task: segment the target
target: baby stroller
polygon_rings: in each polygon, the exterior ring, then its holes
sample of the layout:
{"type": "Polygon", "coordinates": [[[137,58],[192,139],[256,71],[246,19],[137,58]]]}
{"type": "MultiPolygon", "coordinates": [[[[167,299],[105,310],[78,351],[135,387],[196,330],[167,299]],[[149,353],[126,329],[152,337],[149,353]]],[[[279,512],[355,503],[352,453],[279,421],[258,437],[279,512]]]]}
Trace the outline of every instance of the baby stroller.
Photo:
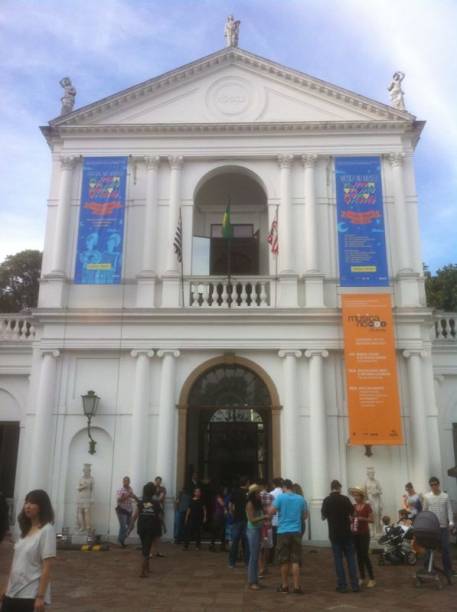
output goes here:
{"type": "Polygon", "coordinates": [[[397,565],[401,564],[416,565],[416,554],[411,545],[412,536],[412,532],[411,528],[405,530],[402,526],[396,525],[388,528],[384,536],[379,539],[378,543],[383,545],[383,551],[379,557],[379,565],[397,565]]]}
{"type": "Polygon", "coordinates": [[[417,587],[421,587],[423,583],[430,582],[434,583],[437,589],[441,589],[442,585],[439,577],[439,573],[445,573],[441,569],[434,566],[434,552],[440,546],[441,540],[441,534],[439,521],[437,517],[434,513],[428,511],[424,511],[417,514],[412,531],[418,545],[426,549],[426,567],[416,572],[415,577],[417,587]]]}

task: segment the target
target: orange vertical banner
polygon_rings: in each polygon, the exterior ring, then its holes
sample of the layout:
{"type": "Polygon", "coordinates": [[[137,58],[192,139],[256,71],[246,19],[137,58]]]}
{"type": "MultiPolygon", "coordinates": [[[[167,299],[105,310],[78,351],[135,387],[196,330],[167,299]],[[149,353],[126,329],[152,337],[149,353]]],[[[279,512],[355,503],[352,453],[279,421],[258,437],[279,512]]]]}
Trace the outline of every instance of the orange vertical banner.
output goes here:
{"type": "Polygon", "coordinates": [[[350,443],[354,445],[398,445],[403,443],[398,386],[391,294],[343,294],[342,299],[345,362],[349,421],[350,443]]]}

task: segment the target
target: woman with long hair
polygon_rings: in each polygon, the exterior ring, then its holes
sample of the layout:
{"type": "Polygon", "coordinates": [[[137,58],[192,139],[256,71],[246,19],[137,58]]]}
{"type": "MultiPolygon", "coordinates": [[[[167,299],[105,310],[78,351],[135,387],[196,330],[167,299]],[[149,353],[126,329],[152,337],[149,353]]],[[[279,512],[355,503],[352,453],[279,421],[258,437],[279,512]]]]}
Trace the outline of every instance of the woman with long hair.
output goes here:
{"type": "Polygon", "coordinates": [[[355,502],[354,506],[354,512],[351,529],[358,562],[360,577],[358,586],[362,586],[365,576],[365,570],[367,570],[368,576],[367,587],[371,588],[375,586],[374,574],[370,558],[369,547],[370,539],[369,524],[373,524],[373,511],[370,505],[366,501],[366,493],[364,489],[360,487],[354,487],[349,490],[350,495],[354,498],[355,502]]]}
{"type": "Polygon", "coordinates": [[[32,612],[43,611],[46,604],[50,604],[50,577],[52,561],[56,556],[56,537],[53,525],[54,519],[54,513],[48,494],[43,490],[32,490],[26,495],[23,508],[18,517],[18,523],[21,533],[21,538],[15,543],[13,560],[1,610],[3,612],[32,612]]]}
{"type": "Polygon", "coordinates": [[[144,485],[142,498],[137,500],[137,512],[136,516],[138,517],[137,530],[141,541],[143,561],[142,562],[140,577],[146,577],[149,573],[149,560],[152,546],[160,537],[162,532],[161,525],[161,508],[160,503],[156,498],[156,486],[153,482],[149,482],[144,485]]]}
{"type": "Polygon", "coordinates": [[[247,498],[246,510],[247,522],[247,527],[246,532],[249,545],[248,582],[249,590],[257,590],[260,588],[258,583],[259,569],[259,555],[260,551],[262,527],[266,518],[267,518],[263,511],[262,504],[262,500],[260,495],[261,487],[256,484],[249,486],[249,492],[247,498]]]}

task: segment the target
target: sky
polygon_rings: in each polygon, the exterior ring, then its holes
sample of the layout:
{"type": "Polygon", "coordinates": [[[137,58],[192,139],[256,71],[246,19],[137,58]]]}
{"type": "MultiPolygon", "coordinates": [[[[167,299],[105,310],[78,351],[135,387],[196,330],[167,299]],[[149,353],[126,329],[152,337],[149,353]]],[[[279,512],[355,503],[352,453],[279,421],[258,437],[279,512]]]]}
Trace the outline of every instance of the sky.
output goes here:
{"type": "Polygon", "coordinates": [[[224,47],[223,29],[227,15],[232,14],[241,21],[239,46],[251,52],[384,103],[389,103],[387,87],[395,70],[407,73],[403,85],[407,110],[427,123],[416,151],[415,160],[422,244],[422,259],[433,271],[449,263],[457,263],[457,24],[457,0],[96,0],[0,0],[0,129],[0,182],[3,186],[0,202],[0,263],[8,255],[29,248],[42,250],[50,173],[50,151],[38,128],[59,115],[62,90],[58,82],[64,76],[70,76],[77,90],[75,109],[209,54],[224,47]]]}

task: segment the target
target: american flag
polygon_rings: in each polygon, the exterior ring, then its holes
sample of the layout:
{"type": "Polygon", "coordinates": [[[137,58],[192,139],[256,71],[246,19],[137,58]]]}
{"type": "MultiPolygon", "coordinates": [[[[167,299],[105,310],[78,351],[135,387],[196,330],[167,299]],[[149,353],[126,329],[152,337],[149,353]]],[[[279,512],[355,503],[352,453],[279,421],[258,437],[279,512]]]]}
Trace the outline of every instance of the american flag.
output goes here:
{"type": "Polygon", "coordinates": [[[178,262],[182,264],[182,222],[181,209],[179,212],[179,217],[175,235],[173,244],[174,250],[176,254],[178,262]]]}
{"type": "Polygon", "coordinates": [[[271,251],[273,255],[277,255],[279,251],[278,228],[277,211],[275,217],[272,222],[270,231],[267,237],[267,241],[271,247],[271,251]]]}

